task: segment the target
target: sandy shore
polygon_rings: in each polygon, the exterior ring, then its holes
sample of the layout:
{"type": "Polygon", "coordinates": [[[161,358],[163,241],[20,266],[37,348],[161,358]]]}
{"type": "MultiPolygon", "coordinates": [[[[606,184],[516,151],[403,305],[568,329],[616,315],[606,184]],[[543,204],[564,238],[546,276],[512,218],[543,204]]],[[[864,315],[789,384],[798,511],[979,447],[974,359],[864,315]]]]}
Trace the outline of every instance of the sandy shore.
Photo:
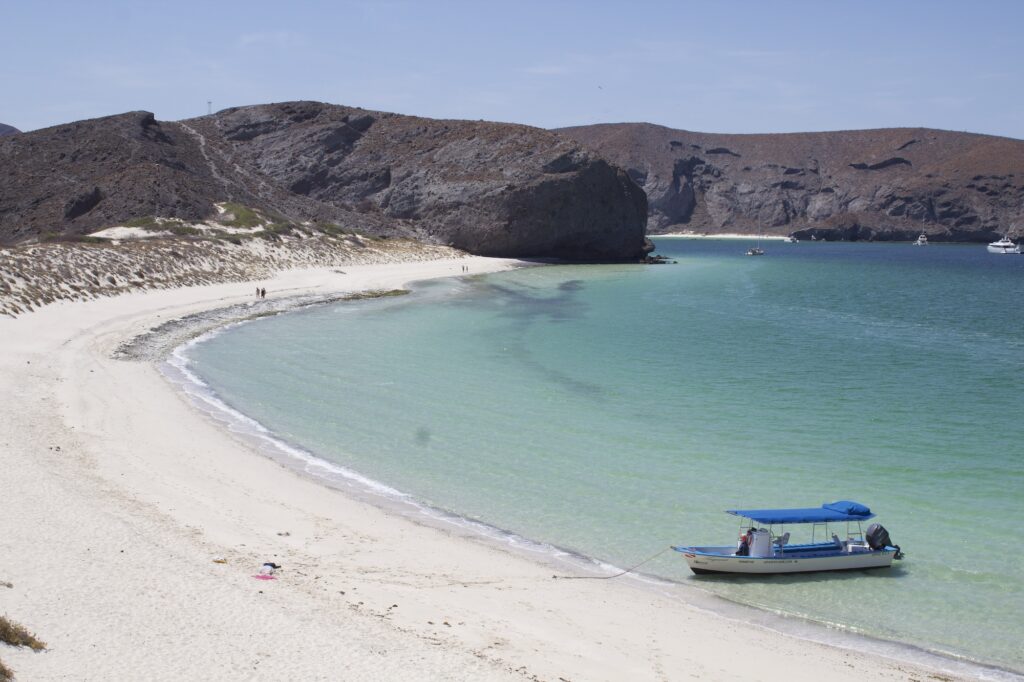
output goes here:
{"type": "MultiPolygon", "coordinates": [[[[754,234],[726,233],[716,234],[694,233],[667,233],[661,234],[648,235],[654,238],[674,238],[697,239],[730,239],[753,240],[758,239],[758,235],[754,234]]],[[[782,241],[788,239],[788,236],[776,235],[761,235],[760,240],[771,240],[782,241]]]]}
{"type": "Polygon", "coordinates": [[[0,318],[0,529],[0,582],[0,611],[36,632],[50,647],[42,654],[0,646],[0,657],[24,680],[218,679],[343,680],[742,680],[914,680],[950,678],[881,656],[807,641],[697,607],[675,591],[662,592],[627,580],[552,580],[552,568],[463,533],[421,525],[325,487],[259,454],[188,403],[150,362],[112,358],[120,344],[164,322],[204,310],[254,302],[255,285],[266,285],[270,296],[396,288],[409,281],[460,274],[463,264],[474,274],[513,267],[511,260],[464,259],[293,271],[269,281],[196,286],[48,306],[15,319],[0,318]],[[265,560],[284,566],[272,582],[252,578],[265,560]]]}

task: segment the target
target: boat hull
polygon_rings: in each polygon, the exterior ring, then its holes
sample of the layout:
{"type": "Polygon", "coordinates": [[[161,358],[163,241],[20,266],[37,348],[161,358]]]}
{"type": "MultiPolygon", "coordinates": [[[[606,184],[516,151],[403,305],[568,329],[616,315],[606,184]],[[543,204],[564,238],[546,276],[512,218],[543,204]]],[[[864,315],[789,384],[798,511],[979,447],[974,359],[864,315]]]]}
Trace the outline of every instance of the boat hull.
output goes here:
{"type": "Polygon", "coordinates": [[[759,575],[860,570],[890,567],[896,553],[896,548],[850,552],[837,550],[830,552],[824,550],[810,553],[786,553],[769,557],[738,556],[726,552],[729,548],[720,548],[726,551],[714,552],[715,548],[703,548],[687,547],[675,549],[681,552],[693,572],[699,574],[755,574],[759,575]]]}
{"type": "Polygon", "coordinates": [[[988,252],[992,253],[1003,254],[1014,254],[1016,255],[1021,253],[1019,246],[1006,247],[996,246],[989,245],[987,248],[988,252]]]}

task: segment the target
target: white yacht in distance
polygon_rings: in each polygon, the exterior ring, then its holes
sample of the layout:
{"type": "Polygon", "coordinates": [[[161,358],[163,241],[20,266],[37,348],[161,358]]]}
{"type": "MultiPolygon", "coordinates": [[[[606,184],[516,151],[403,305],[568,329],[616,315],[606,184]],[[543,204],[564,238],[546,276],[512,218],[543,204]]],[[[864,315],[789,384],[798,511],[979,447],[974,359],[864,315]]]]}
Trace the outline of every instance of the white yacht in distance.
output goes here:
{"type": "Polygon", "coordinates": [[[928,245],[928,241],[926,233],[921,233],[918,237],[914,244],[916,246],[924,246],[928,245]]]}
{"type": "Polygon", "coordinates": [[[760,232],[757,236],[757,243],[755,247],[750,248],[746,251],[746,255],[751,256],[759,256],[764,255],[764,251],[761,247],[761,237],[760,232]]]}
{"type": "Polygon", "coordinates": [[[1006,235],[1003,238],[995,242],[988,244],[987,249],[990,253],[1013,254],[1020,254],[1021,252],[1020,247],[1009,239],[1006,235]]]}

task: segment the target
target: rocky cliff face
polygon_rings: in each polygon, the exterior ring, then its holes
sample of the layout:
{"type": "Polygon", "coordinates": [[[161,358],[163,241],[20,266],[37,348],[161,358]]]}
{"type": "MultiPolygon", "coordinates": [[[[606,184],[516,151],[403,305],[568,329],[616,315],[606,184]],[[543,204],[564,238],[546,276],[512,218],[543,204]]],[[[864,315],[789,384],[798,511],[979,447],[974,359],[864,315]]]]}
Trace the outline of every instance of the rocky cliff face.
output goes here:
{"type": "Polygon", "coordinates": [[[215,214],[214,202],[233,201],[278,215],[284,220],[326,222],[373,235],[404,236],[451,245],[479,254],[514,257],[545,256],[584,260],[635,259],[645,254],[646,197],[624,172],[571,140],[544,130],[509,124],[423,119],[312,102],[295,102],[224,110],[215,115],[179,122],[159,122],[148,112],[136,112],[11,136],[0,140],[0,241],[17,242],[37,238],[47,232],[70,237],[149,215],[200,220],[215,214]]]}
{"type": "Polygon", "coordinates": [[[7,135],[12,135],[20,133],[19,130],[11,126],[1,123],[0,124],[0,137],[7,135]]]}
{"type": "Polygon", "coordinates": [[[790,134],[738,135],[703,134],[646,124],[609,124],[562,129],[558,132],[584,144],[623,167],[647,193],[649,202],[649,233],[677,231],[785,234],[832,239],[913,239],[923,231],[936,241],[988,241],[1005,233],[1024,234],[1024,140],[927,129],[892,129],[790,134]]]}

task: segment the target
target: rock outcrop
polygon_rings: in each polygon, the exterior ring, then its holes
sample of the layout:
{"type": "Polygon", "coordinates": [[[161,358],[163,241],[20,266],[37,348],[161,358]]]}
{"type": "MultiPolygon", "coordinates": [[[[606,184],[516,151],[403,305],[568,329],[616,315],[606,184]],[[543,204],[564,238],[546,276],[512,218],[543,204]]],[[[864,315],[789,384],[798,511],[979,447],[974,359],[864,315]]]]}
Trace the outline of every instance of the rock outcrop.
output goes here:
{"type": "Polygon", "coordinates": [[[12,135],[20,133],[20,131],[14,127],[1,123],[0,124],[0,137],[8,135],[12,135]]]}
{"type": "Polygon", "coordinates": [[[1024,140],[929,129],[893,129],[787,134],[730,135],[697,133],[647,124],[606,124],[562,129],[558,132],[584,144],[624,168],[648,195],[650,234],[678,231],[783,234],[830,239],[908,240],[924,231],[934,241],[989,241],[1003,234],[1024,235],[1024,140]]]}
{"type": "Polygon", "coordinates": [[[284,221],[328,223],[372,235],[410,237],[486,255],[514,257],[553,257],[578,260],[621,260],[641,258],[649,247],[645,239],[646,197],[624,172],[575,142],[551,132],[520,125],[418,118],[313,102],[296,102],[228,109],[213,115],[179,122],[159,122],[149,112],[135,112],[4,137],[0,144],[0,242],[16,243],[47,236],[72,237],[149,215],[199,221],[214,215],[216,202],[231,201],[277,215],[284,221]]]}

